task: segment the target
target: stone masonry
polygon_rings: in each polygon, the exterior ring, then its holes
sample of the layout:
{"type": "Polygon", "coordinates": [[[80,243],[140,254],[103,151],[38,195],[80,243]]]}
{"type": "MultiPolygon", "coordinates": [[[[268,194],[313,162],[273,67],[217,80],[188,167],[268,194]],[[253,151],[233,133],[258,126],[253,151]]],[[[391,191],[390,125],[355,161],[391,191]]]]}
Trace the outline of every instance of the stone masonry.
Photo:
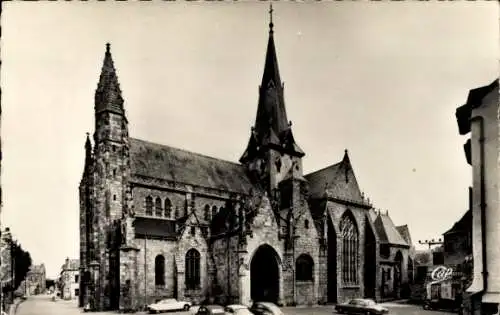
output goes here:
{"type": "Polygon", "coordinates": [[[264,71],[260,86],[256,120],[247,147],[238,164],[183,150],[129,137],[128,124],[117,74],[108,43],[95,98],[95,129],[92,142],[88,134],[85,144],[85,165],[80,184],[80,306],[86,305],[96,311],[110,309],[135,310],[163,298],[175,298],[196,303],[209,302],[249,304],[256,300],[266,300],[282,305],[329,303],[340,302],[372,292],[375,299],[379,297],[379,276],[371,277],[380,268],[379,243],[385,242],[384,230],[373,229],[375,218],[369,215],[372,205],[360,191],[347,151],[341,161],[318,171],[305,175],[301,161],[305,155],[294,138],[291,122],[287,120],[284,98],[284,87],[279,73],[273,26],[271,21],[264,71]],[[368,272],[364,261],[373,261],[375,268],[368,272]],[[365,241],[367,228],[376,236],[365,241]],[[365,255],[367,247],[377,249],[365,255]]]}

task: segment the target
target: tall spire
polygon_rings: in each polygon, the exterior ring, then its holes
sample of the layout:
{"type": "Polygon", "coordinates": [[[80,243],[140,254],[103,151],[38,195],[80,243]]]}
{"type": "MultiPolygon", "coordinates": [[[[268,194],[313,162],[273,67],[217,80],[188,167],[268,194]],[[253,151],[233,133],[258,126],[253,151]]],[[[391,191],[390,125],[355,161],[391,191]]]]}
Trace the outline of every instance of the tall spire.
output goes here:
{"type": "Polygon", "coordinates": [[[261,136],[267,133],[272,132],[277,136],[288,127],[288,122],[285,108],[283,92],[283,87],[280,76],[274,38],[273,8],[271,3],[269,12],[270,16],[269,29],[269,35],[264,68],[262,79],[260,87],[259,98],[255,127],[256,132],[261,136]]]}
{"type": "Polygon", "coordinates": [[[240,160],[241,161],[251,160],[260,149],[267,146],[272,146],[279,149],[288,151],[299,156],[305,155],[295,143],[291,130],[291,125],[287,118],[284,99],[284,86],[281,80],[278,64],[276,49],[274,39],[273,7],[271,2],[269,10],[269,34],[263,74],[261,84],[259,88],[259,98],[256,118],[251,137],[246,151],[240,160]]]}
{"type": "Polygon", "coordinates": [[[95,107],[96,113],[104,111],[110,111],[119,114],[124,114],[123,105],[123,99],[121,95],[121,90],[119,84],[110,49],[110,44],[107,42],[105,55],[98,85],[95,95],[95,107]]]}

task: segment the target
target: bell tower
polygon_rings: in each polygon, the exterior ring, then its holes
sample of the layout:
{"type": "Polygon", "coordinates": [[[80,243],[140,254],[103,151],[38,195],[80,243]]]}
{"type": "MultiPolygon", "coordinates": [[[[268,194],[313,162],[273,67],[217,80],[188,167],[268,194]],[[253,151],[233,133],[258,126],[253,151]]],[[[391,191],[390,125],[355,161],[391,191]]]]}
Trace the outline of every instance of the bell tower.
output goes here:
{"type": "Polygon", "coordinates": [[[255,123],[251,130],[250,138],[246,150],[240,159],[241,163],[245,165],[255,181],[272,196],[274,196],[282,181],[290,177],[302,177],[302,158],[305,154],[296,143],[292,132],[291,123],[287,119],[284,98],[284,85],[281,80],[278,63],[274,38],[273,10],[271,3],[269,14],[270,14],[269,33],[263,76],[259,89],[258,105],[255,123]]]}
{"type": "Polygon", "coordinates": [[[95,116],[94,151],[97,167],[98,177],[104,190],[102,191],[101,208],[106,217],[112,220],[121,218],[124,201],[124,187],[125,183],[124,174],[127,169],[127,160],[129,151],[128,140],[128,123],[123,106],[124,102],[120,88],[110,49],[110,45],[108,42],[106,49],[104,60],[97,89],[95,93],[95,116]]]}

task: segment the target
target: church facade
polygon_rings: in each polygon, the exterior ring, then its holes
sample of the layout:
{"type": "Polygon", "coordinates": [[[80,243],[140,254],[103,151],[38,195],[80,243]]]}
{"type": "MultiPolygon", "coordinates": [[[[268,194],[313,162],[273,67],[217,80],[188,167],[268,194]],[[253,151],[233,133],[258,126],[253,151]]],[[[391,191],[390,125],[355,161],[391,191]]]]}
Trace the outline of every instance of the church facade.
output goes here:
{"type": "Polygon", "coordinates": [[[256,120],[251,132],[247,147],[238,164],[184,150],[129,137],[128,122],[114,64],[108,43],[95,98],[95,130],[92,142],[88,134],[85,145],[85,164],[80,186],[80,306],[88,305],[94,310],[117,309],[135,309],[161,298],[171,297],[199,303],[206,301],[249,303],[259,300],[271,301],[281,305],[336,303],[354,297],[369,297],[379,300],[387,282],[386,270],[393,275],[390,288],[396,298],[402,284],[408,281],[409,244],[384,214],[378,213],[360,191],[347,151],[339,162],[309,174],[303,174],[302,161],[305,155],[295,140],[284,104],[284,87],[279,73],[273,26],[271,21],[263,76],[259,91],[256,120]]]}

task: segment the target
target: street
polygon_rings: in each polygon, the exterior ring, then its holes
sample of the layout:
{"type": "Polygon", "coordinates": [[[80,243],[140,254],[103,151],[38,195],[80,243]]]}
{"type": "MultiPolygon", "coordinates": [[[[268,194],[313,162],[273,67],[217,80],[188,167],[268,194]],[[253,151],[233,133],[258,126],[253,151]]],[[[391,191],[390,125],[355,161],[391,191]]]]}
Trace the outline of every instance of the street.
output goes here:
{"type": "MultiPolygon", "coordinates": [[[[71,315],[84,313],[83,311],[77,307],[76,301],[70,301],[58,300],[55,302],[51,301],[50,295],[40,295],[38,296],[31,296],[19,306],[18,311],[16,315],[71,315]]],[[[406,304],[388,303],[382,304],[390,310],[390,314],[401,315],[435,315],[454,314],[450,313],[433,311],[425,311],[419,306],[406,304]]],[[[332,306],[319,306],[315,307],[283,307],[282,309],[286,315],[305,315],[309,314],[318,315],[326,315],[332,314],[332,306]]],[[[167,313],[174,315],[191,315],[195,313],[198,307],[193,307],[189,312],[173,312],[167,313]]],[[[92,314],[117,314],[117,312],[98,312],[96,313],[89,313],[92,314]]],[[[137,313],[138,314],[146,314],[143,312],[137,313]]]]}

